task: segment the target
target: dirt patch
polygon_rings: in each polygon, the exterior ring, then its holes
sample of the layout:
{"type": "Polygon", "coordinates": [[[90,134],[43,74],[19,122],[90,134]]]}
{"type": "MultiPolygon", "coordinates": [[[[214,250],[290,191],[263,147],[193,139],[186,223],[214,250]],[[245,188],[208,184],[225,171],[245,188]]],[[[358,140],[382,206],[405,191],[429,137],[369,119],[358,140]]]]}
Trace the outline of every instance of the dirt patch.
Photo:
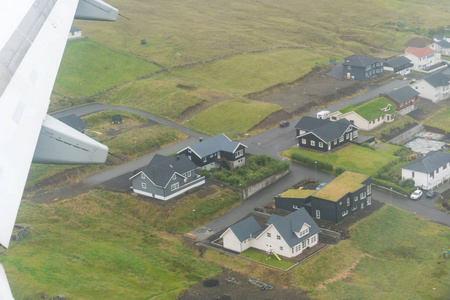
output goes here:
{"type": "Polygon", "coordinates": [[[430,100],[422,98],[421,99],[419,104],[419,108],[409,113],[408,116],[412,117],[415,121],[421,122],[434,113],[439,110],[446,106],[448,106],[450,101],[448,100],[435,103],[430,100]]]}
{"type": "Polygon", "coordinates": [[[421,38],[417,37],[410,40],[404,44],[406,48],[407,47],[425,47],[430,44],[433,43],[433,40],[426,38],[421,38]]]}
{"type": "Polygon", "coordinates": [[[303,77],[289,84],[280,84],[265,90],[261,92],[247,95],[248,98],[256,100],[278,104],[284,108],[284,110],[297,116],[305,114],[324,106],[328,106],[332,103],[355,94],[359,91],[364,89],[364,86],[359,82],[346,80],[325,75],[330,69],[320,69],[316,68],[303,77]]]}
{"type": "Polygon", "coordinates": [[[279,272],[273,271],[270,282],[259,278],[254,278],[273,286],[273,290],[264,290],[248,282],[249,276],[229,269],[223,269],[222,273],[209,279],[208,281],[214,280],[218,281],[218,285],[213,287],[205,287],[202,282],[195,285],[181,295],[178,299],[183,300],[199,300],[222,299],[239,300],[243,299],[254,300],[285,299],[294,299],[303,300],[310,299],[306,294],[306,292],[294,286],[287,287],[277,284],[278,278],[289,276],[279,272]]]}
{"type": "Polygon", "coordinates": [[[267,128],[271,128],[277,126],[279,126],[279,122],[283,120],[289,120],[293,118],[294,114],[287,111],[283,109],[278,111],[271,114],[258,124],[251,129],[250,131],[267,129],[267,128]]]}

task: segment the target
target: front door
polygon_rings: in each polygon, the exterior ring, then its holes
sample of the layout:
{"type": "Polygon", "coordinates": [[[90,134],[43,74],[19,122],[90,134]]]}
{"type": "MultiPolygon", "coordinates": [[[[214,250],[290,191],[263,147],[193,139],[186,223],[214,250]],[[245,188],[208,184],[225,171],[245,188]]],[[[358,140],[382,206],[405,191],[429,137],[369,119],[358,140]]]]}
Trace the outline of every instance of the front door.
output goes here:
{"type": "Polygon", "coordinates": [[[316,219],[320,219],[320,210],[316,210],[316,219]]]}

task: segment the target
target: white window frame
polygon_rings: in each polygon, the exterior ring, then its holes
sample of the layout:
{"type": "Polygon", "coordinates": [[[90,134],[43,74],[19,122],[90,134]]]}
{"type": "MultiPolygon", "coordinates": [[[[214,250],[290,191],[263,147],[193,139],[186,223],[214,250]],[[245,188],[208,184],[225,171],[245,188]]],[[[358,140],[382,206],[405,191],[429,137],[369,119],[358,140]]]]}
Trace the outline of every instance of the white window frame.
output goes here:
{"type": "Polygon", "coordinates": [[[302,138],[302,144],[306,144],[307,142],[308,141],[304,138],[302,138]]]}
{"type": "Polygon", "coordinates": [[[179,183],[177,182],[171,185],[171,191],[173,191],[179,188],[179,183]]]}
{"type": "Polygon", "coordinates": [[[311,146],[315,146],[315,141],[313,140],[311,140],[310,143],[311,146]]]}
{"type": "Polygon", "coordinates": [[[141,186],[144,190],[145,189],[147,188],[146,184],[147,183],[143,182],[142,181],[141,186]]]}
{"type": "Polygon", "coordinates": [[[145,174],[142,172],[140,176],[142,178],[140,179],[145,179],[145,174]]]}
{"type": "Polygon", "coordinates": [[[316,210],[316,219],[320,219],[320,210],[316,210]]]}
{"type": "Polygon", "coordinates": [[[235,158],[237,158],[243,155],[243,149],[236,151],[235,156],[235,158]]]}
{"type": "Polygon", "coordinates": [[[348,210],[346,210],[342,212],[342,217],[346,216],[347,214],[348,216],[348,210]]]}
{"type": "Polygon", "coordinates": [[[323,142],[319,142],[319,147],[322,148],[323,148],[323,142]]]}

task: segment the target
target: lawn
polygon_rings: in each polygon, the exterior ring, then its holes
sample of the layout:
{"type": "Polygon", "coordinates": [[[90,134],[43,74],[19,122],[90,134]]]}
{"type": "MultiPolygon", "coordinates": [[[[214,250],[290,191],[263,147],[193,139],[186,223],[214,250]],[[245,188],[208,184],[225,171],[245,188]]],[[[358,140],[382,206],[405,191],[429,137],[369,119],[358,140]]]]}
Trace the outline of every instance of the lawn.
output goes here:
{"type": "Polygon", "coordinates": [[[197,253],[184,245],[180,235],[192,229],[192,208],[197,212],[196,224],[203,224],[219,214],[223,213],[239,202],[238,197],[229,191],[210,187],[210,195],[200,198],[193,194],[186,197],[177,205],[157,205],[128,195],[111,193],[104,191],[94,191],[76,198],[50,205],[38,205],[27,202],[22,203],[17,222],[28,224],[31,228],[31,234],[19,242],[12,242],[5,255],[0,255],[0,261],[5,267],[13,293],[17,299],[37,299],[44,290],[50,296],[63,294],[70,299],[174,299],[189,286],[205,278],[220,273],[221,269],[217,265],[200,258],[197,253]]]}
{"type": "Polygon", "coordinates": [[[433,115],[428,117],[425,122],[426,125],[438,128],[443,130],[447,132],[450,132],[450,108],[448,105],[447,107],[443,108],[433,115]]]}
{"type": "Polygon", "coordinates": [[[243,252],[239,254],[239,256],[247,258],[257,262],[261,263],[275,267],[279,269],[286,270],[294,265],[295,263],[288,261],[283,259],[279,260],[273,255],[268,255],[264,253],[256,251],[252,249],[248,249],[243,252]]]}
{"type": "Polygon", "coordinates": [[[450,232],[447,227],[438,224],[391,206],[385,206],[372,215],[352,226],[350,230],[350,240],[341,241],[338,245],[329,247],[311,259],[291,271],[295,284],[311,292],[310,296],[320,299],[443,299],[450,294],[450,288],[448,284],[450,277],[450,267],[449,263],[439,264],[442,260],[441,253],[443,248],[448,248],[450,241],[450,232]]]}
{"type": "Polygon", "coordinates": [[[214,136],[221,133],[224,133],[231,138],[236,138],[244,134],[272,113],[282,109],[280,106],[274,104],[256,101],[240,99],[241,100],[228,101],[222,102],[207,109],[184,123],[184,125],[190,128],[209,135],[214,136]]]}
{"type": "Polygon", "coordinates": [[[92,95],[113,87],[124,82],[133,80],[137,77],[152,73],[161,68],[154,64],[136,57],[123,54],[112,50],[90,39],[80,39],[68,42],[66,48],[59,70],[53,92],[58,98],[75,98],[92,95]]]}
{"type": "Polygon", "coordinates": [[[353,104],[338,110],[343,114],[348,113],[346,112],[354,111],[358,114],[364,118],[369,121],[373,120],[385,114],[395,114],[395,105],[390,101],[384,97],[379,97],[357,106],[353,104]],[[382,109],[388,107],[386,106],[391,105],[389,110],[383,111],[382,109]]]}
{"type": "Polygon", "coordinates": [[[353,144],[340,149],[330,154],[314,152],[303,149],[294,148],[290,148],[284,151],[283,155],[290,158],[292,153],[298,153],[304,156],[307,156],[314,160],[322,161],[333,164],[335,168],[340,167],[352,171],[370,175],[374,175],[381,167],[394,160],[400,158],[394,155],[395,151],[401,148],[401,147],[394,145],[381,143],[380,145],[387,148],[383,150],[373,150],[373,149],[353,144]]]}

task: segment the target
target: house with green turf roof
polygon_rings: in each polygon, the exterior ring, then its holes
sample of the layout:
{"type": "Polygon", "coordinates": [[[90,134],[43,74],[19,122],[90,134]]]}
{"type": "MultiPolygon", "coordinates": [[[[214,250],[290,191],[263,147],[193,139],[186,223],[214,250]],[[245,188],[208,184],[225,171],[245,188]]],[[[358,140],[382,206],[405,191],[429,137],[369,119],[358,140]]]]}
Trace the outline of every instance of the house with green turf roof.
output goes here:
{"type": "Polygon", "coordinates": [[[372,200],[371,195],[371,176],[350,171],[346,171],[319,190],[289,190],[275,197],[275,204],[276,208],[283,209],[289,211],[294,211],[303,208],[313,217],[337,223],[351,215],[371,205],[372,200]]]}
{"type": "Polygon", "coordinates": [[[379,97],[358,106],[356,105],[350,105],[342,108],[330,114],[330,121],[336,121],[345,119],[351,122],[362,130],[369,131],[385,123],[393,122],[395,118],[396,104],[384,97],[379,97]]]}

